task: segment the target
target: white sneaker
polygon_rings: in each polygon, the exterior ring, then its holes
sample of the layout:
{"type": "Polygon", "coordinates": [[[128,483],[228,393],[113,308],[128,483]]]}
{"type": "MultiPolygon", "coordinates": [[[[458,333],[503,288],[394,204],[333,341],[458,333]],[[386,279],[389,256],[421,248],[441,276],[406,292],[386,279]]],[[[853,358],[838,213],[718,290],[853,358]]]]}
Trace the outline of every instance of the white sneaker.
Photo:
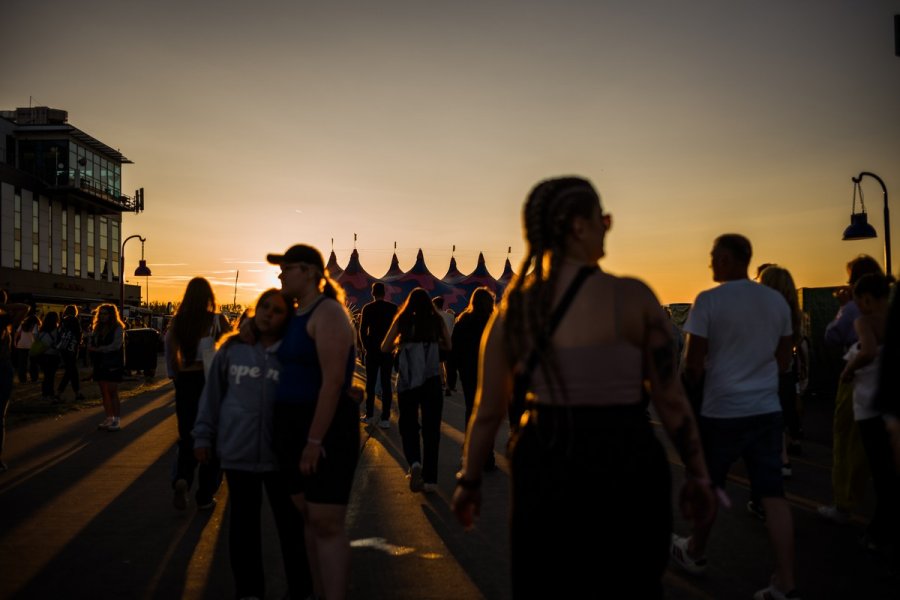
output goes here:
{"type": "Polygon", "coordinates": [[[105,429],[110,432],[118,431],[121,429],[119,417],[114,417],[105,429]]]}
{"type": "Polygon", "coordinates": [[[707,565],[707,558],[704,556],[696,559],[689,556],[688,551],[690,537],[683,537],[673,534],[672,536],[670,552],[671,556],[675,563],[688,573],[695,575],[700,575],[706,572],[707,565]]]}
{"type": "Polygon", "coordinates": [[[389,420],[381,420],[378,425],[382,429],[390,429],[391,424],[389,420]]]}
{"type": "Polygon", "coordinates": [[[110,425],[112,423],[113,419],[112,417],[108,417],[96,427],[99,429],[106,430],[110,425]]]}
{"type": "Polygon", "coordinates": [[[851,513],[834,505],[830,505],[826,506],[820,506],[817,510],[818,515],[823,518],[838,524],[848,524],[851,518],[851,513]]]}
{"type": "Polygon", "coordinates": [[[416,462],[411,465],[409,472],[409,487],[412,492],[422,492],[424,485],[424,481],[422,477],[422,465],[418,462],[416,462]]]}

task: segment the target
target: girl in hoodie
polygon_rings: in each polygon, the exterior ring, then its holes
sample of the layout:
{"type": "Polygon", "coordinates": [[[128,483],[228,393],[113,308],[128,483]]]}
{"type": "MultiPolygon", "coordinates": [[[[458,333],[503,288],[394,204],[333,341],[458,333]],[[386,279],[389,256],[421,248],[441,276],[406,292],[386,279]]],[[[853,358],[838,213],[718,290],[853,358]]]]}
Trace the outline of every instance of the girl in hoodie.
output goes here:
{"type": "Polygon", "coordinates": [[[253,322],[259,333],[255,344],[245,343],[235,334],[225,339],[214,358],[200,399],[198,415],[192,432],[195,458],[202,463],[209,463],[215,451],[227,478],[231,503],[229,543],[230,560],[238,597],[265,597],[260,521],[262,490],[265,486],[276,524],[291,598],[306,598],[313,592],[305,547],[303,518],[292,502],[281,473],[277,471],[277,460],[273,450],[273,404],[281,368],[276,353],[292,311],[286,298],[277,289],[269,289],[257,300],[253,322]]]}

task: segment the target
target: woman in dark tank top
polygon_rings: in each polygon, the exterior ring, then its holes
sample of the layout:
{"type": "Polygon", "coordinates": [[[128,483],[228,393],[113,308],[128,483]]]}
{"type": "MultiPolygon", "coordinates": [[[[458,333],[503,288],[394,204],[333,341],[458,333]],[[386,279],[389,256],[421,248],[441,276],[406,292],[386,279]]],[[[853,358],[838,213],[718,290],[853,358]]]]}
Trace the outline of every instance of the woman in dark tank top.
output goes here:
{"type": "Polygon", "coordinates": [[[646,382],[655,408],[686,465],[688,475],[680,507],[687,518],[708,519],[713,500],[694,419],[675,372],[675,344],[668,319],[651,290],[640,281],[608,275],[597,267],[611,222],[590,182],[574,176],[541,181],[531,192],[522,211],[527,251],[517,278],[510,284],[497,317],[488,325],[480,367],[482,376],[466,444],[464,460],[452,506],[461,522],[468,527],[479,510],[481,474],[499,426],[506,416],[516,374],[523,375],[533,350],[538,349],[530,402],[512,444],[511,564],[513,597],[579,597],[608,581],[627,581],[630,597],[663,598],[662,577],[668,562],[671,528],[670,473],[664,451],[656,439],[641,404],[641,388],[646,382]],[[549,326],[555,309],[581,270],[583,282],[555,329],[549,326]],[[592,552],[581,550],[590,543],[592,552]]]}

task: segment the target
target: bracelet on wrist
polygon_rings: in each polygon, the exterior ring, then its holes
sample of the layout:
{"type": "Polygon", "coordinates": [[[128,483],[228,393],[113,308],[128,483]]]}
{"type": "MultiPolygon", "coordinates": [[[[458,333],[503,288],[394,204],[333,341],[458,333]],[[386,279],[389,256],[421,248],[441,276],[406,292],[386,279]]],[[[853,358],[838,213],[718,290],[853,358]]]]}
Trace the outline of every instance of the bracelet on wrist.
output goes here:
{"type": "Polygon", "coordinates": [[[473,491],[479,489],[481,485],[481,479],[469,479],[461,472],[456,473],[456,485],[461,488],[465,490],[473,491]]]}
{"type": "Polygon", "coordinates": [[[307,439],[307,443],[310,444],[320,446],[322,445],[322,440],[309,437],[307,439]]]}

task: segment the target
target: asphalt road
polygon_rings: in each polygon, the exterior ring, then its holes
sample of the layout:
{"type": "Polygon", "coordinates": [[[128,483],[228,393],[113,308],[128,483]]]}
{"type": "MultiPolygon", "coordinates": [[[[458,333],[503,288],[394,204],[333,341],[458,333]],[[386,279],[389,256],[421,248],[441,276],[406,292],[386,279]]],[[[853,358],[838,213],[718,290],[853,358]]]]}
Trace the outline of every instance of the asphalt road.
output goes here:
{"type": "MultiPolygon", "coordinates": [[[[11,469],[0,476],[0,598],[230,598],[234,595],[227,548],[228,489],[223,485],[213,512],[174,511],[169,484],[176,434],[172,384],[161,381],[123,402],[123,430],[112,434],[95,429],[103,413],[96,407],[35,420],[10,428],[3,456],[11,469]]],[[[475,529],[465,533],[450,513],[449,502],[462,441],[463,403],[459,393],[445,399],[438,492],[415,495],[408,490],[395,413],[391,430],[364,427],[360,463],[347,516],[352,545],[351,599],[504,599],[509,597],[507,519],[508,468],[501,456],[498,471],[486,477],[484,509],[475,529]]],[[[807,407],[809,437],[802,456],[794,459],[795,475],[786,485],[795,518],[799,585],[804,598],[900,598],[900,579],[887,577],[884,562],[860,549],[856,541],[871,505],[847,527],[820,521],[814,507],[830,499],[827,405],[807,407]]],[[[748,492],[740,467],[735,467],[728,489],[734,508],[720,513],[709,549],[710,565],[707,575],[697,580],[670,568],[664,579],[668,598],[748,598],[767,581],[773,565],[764,526],[744,510],[748,492]]],[[[283,598],[286,588],[271,516],[264,510],[264,547],[269,585],[267,597],[283,598]]],[[[610,592],[628,583],[598,581],[598,589],[586,592],[585,597],[623,597],[610,592]]],[[[682,468],[673,463],[674,499],[682,476],[682,468]]],[[[676,516],[676,531],[686,533],[687,525],[676,516]]],[[[607,540],[586,540],[588,550],[607,540]]],[[[500,437],[496,448],[502,452],[506,438],[500,437]]]]}

